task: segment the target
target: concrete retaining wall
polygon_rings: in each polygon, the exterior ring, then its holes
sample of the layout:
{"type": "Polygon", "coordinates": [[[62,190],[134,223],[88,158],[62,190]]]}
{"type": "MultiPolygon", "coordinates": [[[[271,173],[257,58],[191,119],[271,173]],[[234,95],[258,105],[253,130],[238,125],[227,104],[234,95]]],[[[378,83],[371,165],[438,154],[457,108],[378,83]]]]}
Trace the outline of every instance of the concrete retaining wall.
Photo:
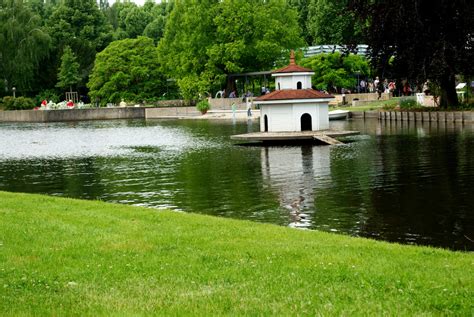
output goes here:
{"type": "MultiPolygon", "coordinates": [[[[239,110],[246,110],[246,104],[245,99],[243,102],[242,98],[208,98],[212,110],[231,110],[233,102],[237,106],[236,109],[239,110]]],[[[250,101],[252,102],[252,107],[253,105],[253,100],[257,97],[250,97],[250,101]]]]}
{"type": "Polygon", "coordinates": [[[457,111],[453,112],[435,111],[418,112],[396,111],[366,111],[364,112],[351,112],[350,114],[351,118],[359,119],[370,118],[377,118],[384,121],[407,121],[430,122],[445,122],[468,123],[474,123],[474,111],[457,111]]]}
{"type": "Polygon", "coordinates": [[[144,118],[145,116],[145,108],[133,108],[108,108],[86,109],[47,110],[29,110],[7,111],[0,111],[0,122],[49,122],[70,121],[93,120],[125,119],[144,118]]]}
{"type": "Polygon", "coordinates": [[[181,117],[198,116],[202,114],[196,110],[196,107],[166,107],[164,108],[145,108],[145,118],[148,119],[158,118],[177,117],[181,117]]]}
{"type": "MultiPolygon", "coordinates": [[[[352,104],[353,100],[356,99],[358,100],[358,103],[356,102],[357,105],[361,105],[365,103],[378,100],[378,93],[361,93],[359,94],[345,94],[345,102],[348,104],[352,104]]],[[[330,105],[335,104],[342,104],[343,100],[343,96],[340,94],[334,95],[335,99],[333,99],[330,103],[330,105]]],[[[380,100],[389,100],[390,98],[390,94],[388,93],[382,93],[380,100]]]]}

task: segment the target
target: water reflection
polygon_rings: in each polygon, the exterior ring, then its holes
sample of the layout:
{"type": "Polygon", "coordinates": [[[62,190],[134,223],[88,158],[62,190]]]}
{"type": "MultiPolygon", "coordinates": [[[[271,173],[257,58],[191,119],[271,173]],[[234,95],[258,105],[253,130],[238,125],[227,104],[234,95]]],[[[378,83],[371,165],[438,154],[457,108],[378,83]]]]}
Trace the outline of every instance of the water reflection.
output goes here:
{"type": "Polygon", "coordinates": [[[313,229],[324,230],[405,243],[425,244],[465,250],[474,250],[474,212],[472,193],[474,186],[474,125],[368,121],[358,120],[331,123],[335,129],[359,130],[363,135],[348,138],[349,143],[343,146],[237,147],[228,136],[260,128],[255,124],[224,122],[160,120],[130,120],[43,124],[0,124],[0,190],[29,192],[108,201],[157,208],[164,208],[313,229]]]}
{"type": "Polygon", "coordinates": [[[279,202],[289,221],[289,225],[293,227],[307,228],[312,226],[315,201],[315,189],[325,183],[326,178],[330,175],[330,147],[324,146],[317,147],[309,146],[293,147],[262,147],[261,152],[262,175],[268,186],[275,190],[277,194],[279,202]]]}

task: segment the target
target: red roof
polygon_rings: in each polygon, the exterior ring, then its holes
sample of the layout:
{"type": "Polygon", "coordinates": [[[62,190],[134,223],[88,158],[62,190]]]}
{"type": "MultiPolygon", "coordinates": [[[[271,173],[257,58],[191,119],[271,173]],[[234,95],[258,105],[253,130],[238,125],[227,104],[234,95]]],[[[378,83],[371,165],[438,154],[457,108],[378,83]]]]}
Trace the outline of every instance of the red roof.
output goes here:
{"type": "Polygon", "coordinates": [[[291,50],[290,57],[290,63],[289,65],[282,68],[276,70],[271,73],[285,73],[304,72],[313,72],[313,70],[296,65],[295,60],[294,52],[295,51],[291,50]]]}
{"type": "Polygon", "coordinates": [[[276,70],[272,72],[273,74],[278,73],[287,73],[304,72],[315,72],[311,69],[306,68],[296,65],[291,65],[291,64],[289,65],[284,67],[276,70]]]}
{"type": "Polygon", "coordinates": [[[330,98],[334,98],[333,96],[326,93],[321,92],[311,89],[300,89],[298,90],[277,90],[265,95],[259,96],[261,97],[256,98],[256,101],[285,100],[298,99],[311,99],[330,98]]]}

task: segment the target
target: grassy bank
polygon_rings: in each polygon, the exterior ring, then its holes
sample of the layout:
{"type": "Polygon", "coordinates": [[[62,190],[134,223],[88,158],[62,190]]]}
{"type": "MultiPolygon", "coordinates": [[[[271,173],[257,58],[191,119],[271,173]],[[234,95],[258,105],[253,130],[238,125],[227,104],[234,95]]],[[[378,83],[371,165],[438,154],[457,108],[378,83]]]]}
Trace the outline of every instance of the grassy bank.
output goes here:
{"type": "Polygon", "coordinates": [[[374,101],[358,106],[353,107],[349,105],[347,106],[337,107],[329,109],[331,110],[336,109],[340,110],[359,111],[365,111],[380,110],[384,108],[385,107],[394,107],[398,105],[400,101],[400,98],[391,98],[393,99],[386,100],[374,101]]]}
{"type": "Polygon", "coordinates": [[[319,232],[305,231],[268,225],[189,214],[166,212],[128,206],[41,196],[0,192],[0,315],[49,315],[144,314],[155,313],[163,315],[188,314],[196,315],[247,314],[312,315],[399,315],[441,314],[468,315],[472,314],[474,293],[474,255],[422,247],[404,246],[319,232]]]}

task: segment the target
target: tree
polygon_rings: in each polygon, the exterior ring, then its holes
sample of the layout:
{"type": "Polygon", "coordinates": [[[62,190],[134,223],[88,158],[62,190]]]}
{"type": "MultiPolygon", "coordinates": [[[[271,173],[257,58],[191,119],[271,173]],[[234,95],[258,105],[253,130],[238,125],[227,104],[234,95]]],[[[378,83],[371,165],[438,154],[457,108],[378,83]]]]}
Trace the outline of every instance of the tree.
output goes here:
{"type": "Polygon", "coordinates": [[[88,84],[87,85],[90,90],[89,94],[92,99],[100,99],[102,104],[109,102],[116,103],[123,99],[130,101],[140,101],[148,99],[155,99],[161,96],[166,90],[166,82],[164,77],[160,71],[160,66],[156,48],[152,39],[145,37],[139,37],[136,39],[126,39],[112,42],[109,46],[97,55],[94,67],[90,75],[88,84]]]}
{"type": "Polygon", "coordinates": [[[191,99],[199,94],[208,91],[210,87],[209,79],[204,77],[205,66],[208,60],[207,49],[214,41],[216,34],[215,28],[213,25],[213,19],[217,13],[217,7],[219,0],[207,0],[199,1],[184,0],[176,3],[167,23],[165,33],[158,46],[159,53],[164,71],[170,77],[176,79],[182,94],[186,99],[191,99]]]}
{"type": "Polygon", "coordinates": [[[160,16],[156,18],[153,21],[147,25],[143,33],[143,35],[144,35],[153,39],[157,42],[162,38],[164,33],[166,23],[166,19],[164,16],[160,16]]]}
{"type": "Polygon", "coordinates": [[[76,60],[76,58],[73,52],[69,46],[65,46],[63,54],[61,60],[61,64],[58,75],[58,82],[56,86],[60,88],[65,88],[69,87],[71,93],[72,91],[72,86],[80,82],[81,78],[79,74],[79,65],[76,60]]]}
{"type": "Polygon", "coordinates": [[[388,65],[390,60],[393,60],[393,71],[397,77],[415,80],[419,85],[427,79],[440,87],[441,95],[440,107],[455,106],[458,102],[455,87],[455,74],[462,74],[468,76],[474,74],[474,67],[472,62],[474,58],[474,7],[469,0],[402,0],[395,3],[385,0],[373,2],[354,0],[352,10],[361,18],[369,21],[366,33],[371,50],[371,59],[379,74],[383,74],[388,65]]]}
{"type": "Polygon", "coordinates": [[[36,15],[20,0],[9,0],[0,2],[0,72],[8,88],[14,86],[21,91],[26,91],[30,89],[38,72],[39,62],[49,54],[50,37],[41,26],[41,22],[40,17],[36,15]]]}
{"type": "Polygon", "coordinates": [[[357,81],[355,75],[357,72],[362,76],[368,76],[370,70],[368,61],[363,57],[354,54],[344,55],[337,52],[330,54],[320,54],[304,59],[301,63],[302,66],[312,69],[315,73],[312,79],[312,82],[315,87],[320,90],[324,90],[333,92],[338,91],[342,88],[352,88],[357,85],[357,81]]]}
{"type": "Polygon", "coordinates": [[[314,42],[309,44],[339,44],[343,45],[352,44],[362,44],[364,41],[362,29],[363,29],[363,21],[359,21],[355,18],[354,13],[348,9],[349,0],[309,0],[306,25],[307,31],[314,42]]]}
{"type": "Polygon", "coordinates": [[[96,0],[64,0],[55,9],[47,24],[50,33],[52,37],[56,55],[56,65],[59,65],[60,54],[64,49],[65,46],[70,46],[75,53],[81,70],[81,77],[86,78],[92,68],[96,53],[104,49],[111,40],[111,27],[107,23],[103,14],[99,9],[96,0]]]}
{"type": "Polygon", "coordinates": [[[259,0],[195,1],[177,1],[167,23],[165,34],[159,45],[164,67],[169,76],[177,79],[182,93],[187,99],[210,91],[222,88],[226,75],[232,73],[273,69],[276,61],[286,55],[288,49],[302,46],[304,43],[301,38],[297,20],[297,13],[282,0],[267,1],[259,0]]]}
{"type": "Polygon", "coordinates": [[[125,19],[125,30],[129,38],[135,38],[139,36],[143,35],[143,32],[148,24],[153,20],[151,13],[145,11],[143,7],[133,7],[128,13],[125,19]]]}
{"type": "Polygon", "coordinates": [[[309,32],[307,27],[308,23],[308,11],[310,0],[289,0],[289,5],[293,8],[298,12],[298,23],[302,33],[305,41],[307,45],[312,45],[314,42],[312,34],[309,32]]]}

